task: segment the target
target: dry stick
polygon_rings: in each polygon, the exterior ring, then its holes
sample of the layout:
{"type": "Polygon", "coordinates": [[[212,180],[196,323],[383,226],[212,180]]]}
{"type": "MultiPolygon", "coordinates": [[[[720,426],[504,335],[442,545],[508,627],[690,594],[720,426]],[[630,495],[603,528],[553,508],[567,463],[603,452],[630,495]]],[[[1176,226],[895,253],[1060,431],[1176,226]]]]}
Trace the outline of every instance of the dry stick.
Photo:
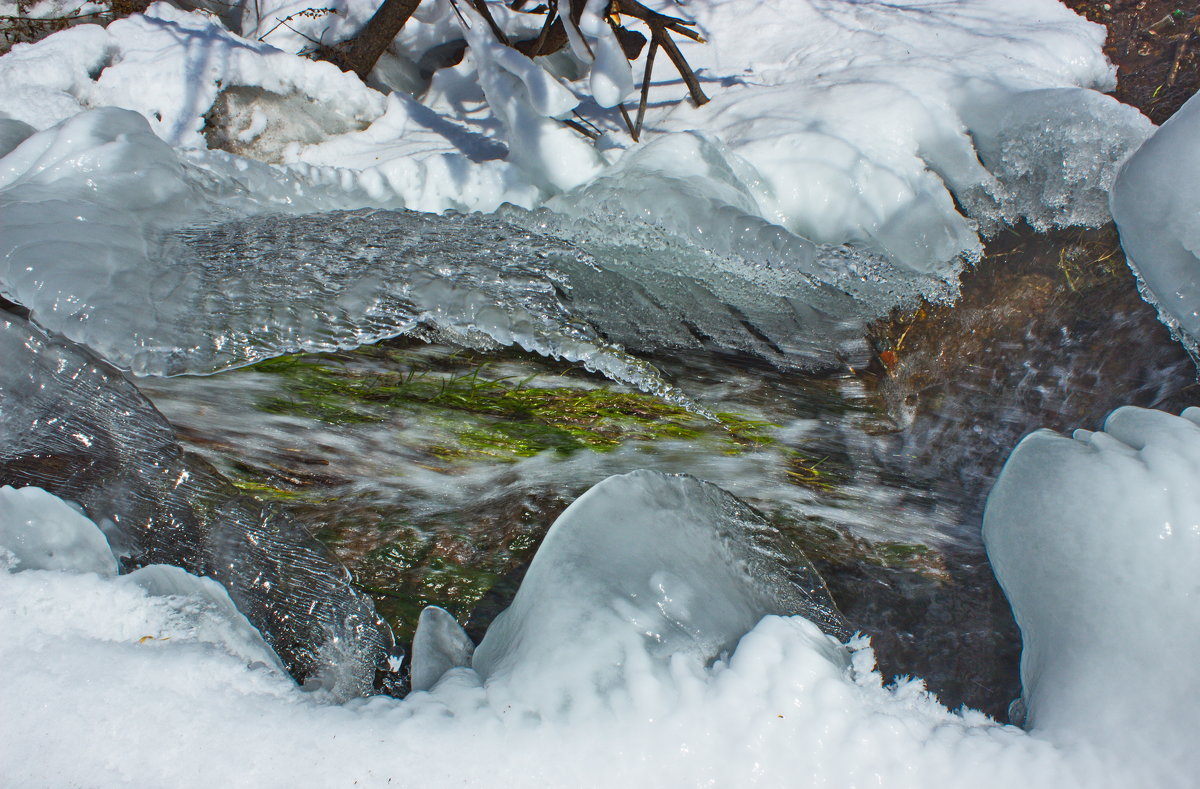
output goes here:
{"type": "Polygon", "coordinates": [[[1200,33],[1200,27],[1196,31],[1182,36],[1177,46],[1170,72],[1166,82],[1167,87],[1174,86],[1181,65],[1189,43],[1193,35],[1200,33]]]}
{"type": "Polygon", "coordinates": [[[617,105],[620,113],[620,114],[634,142],[639,142],[639,137],[638,132],[635,128],[628,112],[623,102],[617,105]]]}
{"type": "Polygon", "coordinates": [[[696,106],[701,106],[710,101],[701,88],[699,81],[675,43],[665,32],[659,33],[660,28],[654,32],[659,35],[661,45],[685,82],[696,106]]]}
{"type": "Polygon", "coordinates": [[[531,59],[540,55],[545,47],[551,28],[558,15],[558,5],[557,0],[549,0],[546,13],[546,20],[542,28],[532,51],[529,55],[531,59]]]}
{"type": "Polygon", "coordinates": [[[690,28],[696,23],[659,13],[634,0],[615,0],[618,12],[641,20],[651,27],[656,24],[692,39],[700,43],[706,43],[705,39],[697,32],[690,28]]]}
{"type": "Polygon", "coordinates": [[[648,95],[655,56],[658,46],[658,36],[652,31],[651,39],[643,79],[640,100],[635,127],[634,139],[637,140],[640,135],[647,107],[648,95]]]}

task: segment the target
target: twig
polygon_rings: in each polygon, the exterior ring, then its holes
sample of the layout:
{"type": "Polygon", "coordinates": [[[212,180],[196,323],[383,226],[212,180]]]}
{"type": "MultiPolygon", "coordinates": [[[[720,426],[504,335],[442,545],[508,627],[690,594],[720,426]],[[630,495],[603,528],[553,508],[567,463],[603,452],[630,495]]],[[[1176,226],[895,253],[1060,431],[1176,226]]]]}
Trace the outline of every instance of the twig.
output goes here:
{"type": "Polygon", "coordinates": [[[1198,30],[1181,37],[1178,43],[1170,71],[1166,83],[1167,86],[1174,86],[1184,57],[1188,46],[1193,35],[1200,31],[1200,27],[1198,30]]]}
{"type": "Polygon", "coordinates": [[[629,114],[623,102],[617,105],[620,113],[620,114],[634,142],[638,142],[639,140],[638,130],[634,126],[629,114]]]}
{"type": "Polygon", "coordinates": [[[652,35],[644,72],[639,105],[635,127],[634,140],[638,140],[643,124],[648,102],[648,93],[650,88],[652,72],[656,53],[658,48],[658,42],[657,37],[652,35]]]}

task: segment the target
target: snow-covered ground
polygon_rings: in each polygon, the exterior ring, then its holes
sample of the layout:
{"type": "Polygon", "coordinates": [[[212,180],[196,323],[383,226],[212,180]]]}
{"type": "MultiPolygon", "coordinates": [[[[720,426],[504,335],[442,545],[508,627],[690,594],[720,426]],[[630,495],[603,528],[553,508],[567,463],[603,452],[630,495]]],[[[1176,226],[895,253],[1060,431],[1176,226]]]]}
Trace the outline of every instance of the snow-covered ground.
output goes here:
{"type": "MultiPolygon", "coordinates": [[[[473,10],[427,1],[366,84],[297,54],[310,39],[340,39],[371,14],[369,2],[350,0],[304,16],[305,0],[183,11],[164,3],[104,28],[78,25],[0,59],[0,296],[30,308],[34,320],[139,373],[209,372],[288,350],[352,345],[428,325],[465,343],[519,343],[670,395],[666,383],[607,338],[637,344],[637,313],[603,316],[605,299],[646,291],[657,312],[643,345],[669,347],[697,327],[740,351],[785,336],[816,358],[847,354],[838,326],[880,314],[917,294],[947,295],[985,233],[1023,217],[1036,226],[1105,223],[1116,166],[1153,132],[1145,117],[1105,95],[1115,76],[1100,50],[1104,31],[1051,0],[692,0],[683,7],[709,43],[681,45],[713,101],[696,109],[666,63],[659,62],[642,142],[631,142],[613,111],[643,67],[616,59],[596,2],[579,22],[586,45],[534,63],[493,42],[473,10]],[[295,261],[333,221],[314,212],[364,208],[498,212],[499,218],[421,217],[411,213],[342,214],[318,261],[295,261]],[[419,66],[428,51],[460,37],[470,43],[463,63],[427,77],[419,66]],[[245,256],[204,257],[230,229],[265,241],[245,256]],[[560,122],[574,113],[604,132],[594,143],[560,122]],[[372,246],[371,222],[387,225],[389,246],[372,246]],[[420,256],[421,242],[437,237],[444,257],[420,256]],[[720,322],[753,323],[752,341],[720,322]]],[[[1119,411],[1108,430],[1071,440],[1036,436],[1017,450],[989,507],[988,541],[1026,637],[1024,676],[1031,734],[970,711],[947,712],[914,681],[885,688],[864,640],[840,647],[804,618],[722,616],[688,582],[724,578],[731,556],[686,532],[644,568],[632,539],[594,551],[601,583],[581,589],[553,558],[506,621],[502,646],[481,644],[474,668],[453,668],[429,692],[336,705],[296,687],[219,587],[163,568],[120,576],[95,524],[36,489],[0,489],[0,779],[11,785],[573,785],[1190,786],[1200,765],[1180,736],[1196,728],[1195,487],[1200,428],[1189,418],[1119,411]],[[665,623],[626,600],[630,564],[665,623]],[[709,664],[706,654],[655,647],[681,637],[731,650],[709,664]],[[1118,553],[1133,528],[1138,548],[1118,553]]],[[[600,485],[559,521],[560,536],[611,518],[652,532],[671,498],[648,475],[600,485]]],[[[529,33],[540,19],[497,10],[502,25],[529,33]]],[[[720,602],[752,598],[734,579],[720,602]]]]}

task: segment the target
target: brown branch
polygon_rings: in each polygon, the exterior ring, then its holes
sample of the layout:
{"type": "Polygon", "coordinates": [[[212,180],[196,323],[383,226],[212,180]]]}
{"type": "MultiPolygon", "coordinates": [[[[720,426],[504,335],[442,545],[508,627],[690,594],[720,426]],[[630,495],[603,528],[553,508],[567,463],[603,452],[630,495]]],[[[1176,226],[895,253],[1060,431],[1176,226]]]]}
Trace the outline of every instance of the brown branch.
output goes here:
{"type": "Polygon", "coordinates": [[[489,26],[497,39],[506,46],[510,46],[509,40],[497,23],[490,12],[487,0],[472,0],[472,5],[489,26]]]}
{"type": "Polygon", "coordinates": [[[364,82],[381,56],[419,5],[420,0],[385,0],[355,38],[333,46],[322,46],[317,53],[317,59],[331,62],[345,71],[352,71],[364,82]]]}
{"type": "Polygon", "coordinates": [[[669,57],[687,86],[696,106],[701,106],[709,101],[702,89],[697,77],[671,37],[661,28],[652,28],[654,37],[658,39],[661,46],[669,57]]]}
{"type": "Polygon", "coordinates": [[[640,99],[635,128],[634,140],[638,141],[643,124],[648,102],[648,93],[650,88],[652,72],[656,53],[659,46],[657,36],[652,36],[645,66],[640,99]]]}

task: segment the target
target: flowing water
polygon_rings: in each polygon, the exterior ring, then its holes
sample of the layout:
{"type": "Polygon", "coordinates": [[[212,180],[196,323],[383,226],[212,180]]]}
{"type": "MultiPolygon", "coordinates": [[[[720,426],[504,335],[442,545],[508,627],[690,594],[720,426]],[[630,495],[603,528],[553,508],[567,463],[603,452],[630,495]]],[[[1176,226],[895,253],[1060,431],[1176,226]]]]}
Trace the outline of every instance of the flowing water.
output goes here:
{"type": "Polygon", "coordinates": [[[871,635],[885,675],[920,675],[948,706],[966,703],[1001,718],[1018,691],[1019,636],[982,551],[978,530],[987,491],[1016,440],[1035,428],[1095,428],[1113,406],[1128,403],[1177,410],[1185,405],[1195,378],[1191,361],[1138,298],[1111,229],[1043,234],[1015,230],[992,243],[983,262],[966,276],[960,302],[897,313],[871,327],[872,361],[809,374],[744,354],[694,352],[649,359],[716,421],[587,371],[581,366],[519,351],[477,351],[405,337],[352,351],[288,357],[213,376],[143,380],[139,386],[174,426],[182,443],[251,495],[275,503],[333,549],[403,642],[410,639],[421,607],[435,603],[454,613],[477,643],[492,618],[509,603],[545,531],[564,507],[599,480],[642,467],[711,480],[756,508],[814,562],[851,626],[871,635]]]}

